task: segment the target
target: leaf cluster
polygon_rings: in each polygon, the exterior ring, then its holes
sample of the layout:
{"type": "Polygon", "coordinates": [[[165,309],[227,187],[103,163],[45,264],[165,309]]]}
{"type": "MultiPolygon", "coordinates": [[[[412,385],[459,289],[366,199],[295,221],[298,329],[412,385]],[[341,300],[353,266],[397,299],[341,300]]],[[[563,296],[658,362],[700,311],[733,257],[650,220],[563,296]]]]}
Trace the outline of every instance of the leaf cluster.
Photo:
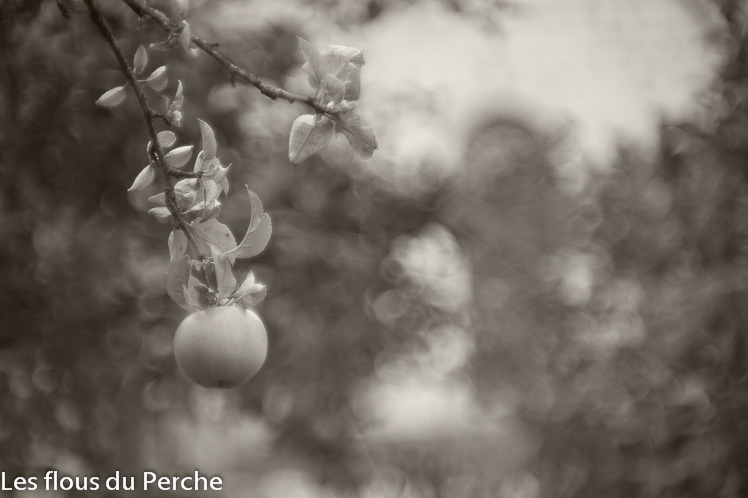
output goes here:
{"type": "Polygon", "coordinates": [[[316,91],[315,100],[325,106],[326,113],[307,114],[297,117],[292,126],[289,142],[289,159],[295,163],[300,163],[323,148],[333,136],[342,133],[347,139],[352,149],[363,159],[370,159],[378,145],[376,134],[367,121],[356,112],[361,85],[361,69],[365,62],[362,51],[356,48],[338,45],[328,45],[320,50],[305,39],[299,38],[299,44],[306,61],[303,67],[308,76],[309,83],[316,91]]]}
{"type": "MultiPolygon", "coordinates": [[[[175,226],[169,237],[170,266],[167,278],[167,291],[174,301],[188,311],[192,311],[214,306],[234,304],[251,307],[259,303],[265,296],[265,286],[256,282],[251,272],[239,284],[233,272],[233,264],[237,258],[251,258],[263,251],[269,242],[272,231],[270,216],[265,213],[259,197],[247,187],[250,209],[250,221],[245,235],[238,243],[230,229],[216,219],[221,205],[219,197],[228,195],[229,185],[226,175],[229,167],[224,167],[216,156],[217,146],[214,132],[208,123],[199,120],[202,137],[202,150],[198,153],[192,170],[200,177],[182,179],[174,185],[174,193],[182,223],[175,226]]],[[[172,215],[166,205],[166,194],[162,192],[148,199],[158,205],[148,211],[161,222],[171,221],[172,215]]],[[[192,145],[174,149],[165,156],[172,167],[180,168],[186,165],[192,153],[192,145]]],[[[163,136],[165,144],[174,145],[168,132],[160,132],[159,139],[163,136]]]]}

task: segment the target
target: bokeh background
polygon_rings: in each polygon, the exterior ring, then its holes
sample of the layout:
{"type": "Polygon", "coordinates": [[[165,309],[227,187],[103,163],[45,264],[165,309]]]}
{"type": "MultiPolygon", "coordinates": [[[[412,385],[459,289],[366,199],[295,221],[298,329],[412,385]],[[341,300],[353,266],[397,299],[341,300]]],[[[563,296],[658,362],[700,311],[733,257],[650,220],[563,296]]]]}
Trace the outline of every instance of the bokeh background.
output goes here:
{"type": "MultiPolygon", "coordinates": [[[[199,145],[198,117],[214,125],[234,193],[245,183],[258,193],[274,223],[269,249],[243,267],[268,285],[268,298],[257,307],[269,330],[270,354],[260,375],[237,390],[207,390],[191,384],[175,366],[171,337],[185,313],[165,295],[168,227],[146,216],[149,194],[125,192],[146,162],[147,132],[132,97],[119,108],[103,109],[93,103],[104,91],[123,82],[114,58],[84,12],[64,18],[52,0],[6,0],[0,4],[0,468],[12,477],[56,469],[69,476],[193,472],[223,476],[224,492],[136,492],[140,496],[228,496],[240,498],[735,497],[748,496],[748,81],[746,2],[737,0],[442,0],[278,0],[154,1],[172,17],[188,17],[194,31],[217,41],[234,61],[276,85],[308,94],[296,36],[365,50],[360,111],[377,130],[381,147],[370,161],[358,161],[341,137],[300,166],[287,161],[288,133],[304,106],[270,101],[249,87],[231,85],[225,72],[202,53],[196,60],[175,52],[151,52],[151,69],[168,62],[171,94],[180,78],[186,89],[185,121],[178,143],[199,145]]],[[[163,40],[163,33],[114,0],[99,1],[125,52],[163,40]]],[[[224,204],[219,218],[241,235],[249,219],[245,199],[237,193],[224,204]]],[[[107,491],[4,492],[3,496],[121,496],[107,491]]]]}

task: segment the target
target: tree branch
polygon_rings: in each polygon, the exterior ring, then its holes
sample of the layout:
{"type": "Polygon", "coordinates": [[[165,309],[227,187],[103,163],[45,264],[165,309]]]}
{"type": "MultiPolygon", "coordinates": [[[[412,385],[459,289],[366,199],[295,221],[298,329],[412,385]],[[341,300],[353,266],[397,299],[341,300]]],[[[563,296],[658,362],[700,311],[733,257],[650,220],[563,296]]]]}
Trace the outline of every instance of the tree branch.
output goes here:
{"type": "Polygon", "coordinates": [[[165,185],[164,189],[166,205],[172,215],[174,227],[182,230],[200,259],[204,258],[178,208],[171,178],[197,178],[199,174],[181,171],[168,165],[165,159],[165,154],[158,140],[158,133],[155,126],[154,119],[162,116],[149,105],[149,104],[126,57],[119,46],[109,25],[104,18],[94,0],[84,0],[89,11],[91,18],[106,40],[116,57],[123,73],[135,93],[143,114],[150,137],[151,143],[150,159],[162,173],[165,185]]]}
{"type": "MultiPolygon", "coordinates": [[[[336,117],[324,105],[315,100],[313,96],[306,96],[295,94],[269,84],[245,69],[235,64],[215,48],[218,44],[207,40],[195,34],[191,34],[191,41],[198,47],[227,69],[232,83],[237,78],[241,79],[258,89],[262,94],[274,100],[280,98],[286,100],[291,103],[300,102],[312,108],[318,113],[327,115],[331,117],[336,117]]],[[[150,19],[158,24],[172,36],[178,36],[182,29],[180,25],[172,21],[162,12],[145,4],[140,0],[123,0],[139,17],[150,19]]]]}

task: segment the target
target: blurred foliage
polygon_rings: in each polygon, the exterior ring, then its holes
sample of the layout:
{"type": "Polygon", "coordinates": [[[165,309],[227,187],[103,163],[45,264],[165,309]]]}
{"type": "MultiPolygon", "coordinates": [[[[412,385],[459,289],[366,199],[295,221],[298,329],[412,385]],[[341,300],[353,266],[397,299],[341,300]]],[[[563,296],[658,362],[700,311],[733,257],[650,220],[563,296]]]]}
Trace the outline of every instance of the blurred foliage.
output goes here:
{"type": "MultiPolygon", "coordinates": [[[[239,271],[253,270],[270,291],[259,310],[270,332],[270,354],[265,368],[253,381],[237,391],[208,391],[192,386],[174,366],[171,337],[183,314],[164,293],[168,229],[144,215],[148,193],[128,196],[126,188],[143,165],[147,135],[136,105],[125,105],[115,113],[92,104],[102,92],[122,81],[113,58],[83,14],[64,20],[54,2],[8,1],[0,6],[0,240],[0,467],[18,476],[54,467],[69,475],[193,470],[222,473],[231,496],[505,496],[744,496],[748,491],[746,335],[748,203],[745,174],[746,17],[738,2],[720,4],[729,29],[716,38],[731,54],[702,122],[662,124],[660,151],[655,159],[624,146],[612,171],[594,175],[581,191],[564,190],[554,160],[569,137],[547,136],[520,116],[499,116],[476,127],[460,172],[444,177],[423,170],[408,182],[390,182],[338,149],[293,167],[286,159],[287,131],[298,108],[268,101],[249,88],[232,88],[212,61],[155,53],[153,65],[170,61],[170,90],[183,79],[187,104],[180,143],[198,136],[196,116],[213,123],[231,171],[232,188],[249,183],[273,218],[274,234],[268,250],[239,271]]],[[[295,44],[304,27],[269,23],[244,34],[226,33],[221,45],[234,59],[279,82],[300,63],[295,44]]],[[[159,40],[157,30],[137,30],[137,20],[116,2],[105,5],[125,51],[159,40]]],[[[223,219],[239,234],[247,220],[242,196],[231,196],[224,206],[223,219]]],[[[360,2],[357,22],[366,22],[393,2],[360,2]]]]}

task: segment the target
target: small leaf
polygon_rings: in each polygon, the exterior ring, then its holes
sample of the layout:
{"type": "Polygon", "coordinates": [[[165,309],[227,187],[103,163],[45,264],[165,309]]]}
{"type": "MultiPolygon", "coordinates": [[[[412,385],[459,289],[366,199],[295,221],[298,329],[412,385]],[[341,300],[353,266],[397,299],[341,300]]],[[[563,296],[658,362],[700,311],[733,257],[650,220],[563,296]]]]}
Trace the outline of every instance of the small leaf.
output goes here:
{"type": "Polygon", "coordinates": [[[168,241],[170,256],[170,260],[173,261],[179,258],[186,253],[187,248],[188,244],[187,238],[185,234],[182,230],[175,230],[170,233],[168,241]]]}
{"type": "Polygon", "coordinates": [[[159,92],[165,89],[168,83],[168,78],[166,72],[166,66],[161,66],[152,72],[146,80],[146,83],[154,90],[159,92]]]}
{"type": "Polygon", "coordinates": [[[201,181],[194,200],[193,204],[189,210],[191,212],[199,211],[205,209],[211,209],[220,204],[217,200],[221,192],[221,187],[212,178],[206,178],[201,181]]]}
{"type": "Polygon", "coordinates": [[[244,238],[238,246],[232,251],[227,252],[227,255],[231,255],[240,258],[249,258],[258,254],[264,250],[270,239],[272,232],[272,226],[270,216],[263,211],[261,202],[255,193],[247,187],[248,195],[249,195],[252,208],[252,212],[249,226],[244,238]]]}
{"type": "Polygon", "coordinates": [[[174,185],[174,190],[179,210],[183,212],[191,208],[197,195],[198,180],[194,178],[187,178],[179,181],[174,185]]]}
{"type": "Polygon", "coordinates": [[[180,35],[180,43],[184,50],[188,55],[192,56],[194,54],[190,51],[191,39],[191,28],[189,24],[185,21],[182,22],[183,27],[182,31],[180,35]]]}
{"type": "Polygon", "coordinates": [[[119,86],[109,90],[100,96],[98,100],[95,103],[98,105],[105,107],[112,107],[117,105],[121,103],[126,97],[125,86],[119,86]]]}
{"type": "Polygon", "coordinates": [[[345,99],[350,101],[357,100],[360,95],[360,87],[361,83],[360,68],[351,63],[348,63],[335,75],[345,83],[345,99]]]}
{"type": "Polygon", "coordinates": [[[341,132],[345,135],[354,151],[363,159],[371,158],[374,150],[378,148],[378,144],[375,132],[371,126],[359,115],[354,111],[347,111],[340,114],[336,123],[341,132]]]}
{"type": "Polygon", "coordinates": [[[215,136],[211,127],[204,121],[198,119],[200,127],[202,139],[203,156],[204,160],[209,161],[216,157],[217,147],[215,136]]]}
{"type": "Polygon", "coordinates": [[[220,184],[221,188],[226,196],[229,194],[229,183],[228,179],[225,177],[221,180],[220,184]]]}
{"type": "Polygon", "coordinates": [[[181,80],[178,80],[177,87],[172,105],[172,110],[176,111],[181,109],[184,103],[183,88],[181,80]]]}
{"type": "Polygon", "coordinates": [[[206,207],[200,210],[200,215],[198,219],[199,222],[204,222],[214,218],[219,215],[221,203],[219,201],[215,201],[206,207]]]}
{"type": "Polygon", "coordinates": [[[344,83],[336,77],[331,74],[328,74],[324,76],[321,87],[323,91],[330,99],[332,101],[337,104],[344,98],[346,91],[346,87],[344,83]]]}
{"type": "Polygon", "coordinates": [[[184,288],[187,286],[190,275],[190,267],[189,258],[186,254],[181,257],[171,262],[169,268],[167,275],[167,291],[172,300],[177,304],[190,312],[190,308],[185,297],[184,288]]]}
{"type": "Polygon", "coordinates": [[[250,302],[252,302],[251,306],[258,304],[264,297],[266,293],[266,287],[264,284],[256,283],[255,278],[253,273],[250,271],[244,281],[237,288],[230,297],[233,299],[238,300],[254,295],[256,297],[250,302]]]}
{"type": "Polygon", "coordinates": [[[132,185],[127,191],[135,191],[142,190],[152,183],[155,177],[155,171],[153,167],[149,164],[137,175],[132,185]]]}
{"type": "Polygon", "coordinates": [[[238,299],[238,304],[245,308],[250,308],[254,307],[261,302],[265,298],[267,293],[267,289],[265,285],[259,284],[254,285],[261,285],[261,289],[257,290],[254,289],[249,293],[238,299]]]}
{"type": "Polygon", "coordinates": [[[259,225],[262,218],[265,214],[260,198],[252,191],[251,191],[247,185],[245,185],[250,199],[250,207],[251,211],[250,218],[250,223],[248,229],[253,230],[259,225]]]}
{"type": "Polygon", "coordinates": [[[326,116],[316,121],[314,116],[310,114],[306,114],[298,117],[294,122],[291,131],[289,141],[289,159],[294,163],[300,163],[314,153],[320,150],[330,139],[333,136],[334,128],[333,122],[326,116]]]}
{"type": "Polygon", "coordinates": [[[199,309],[206,309],[214,305],[216,301],[216,297],[215,292],[206,285],[199,282],[195,277],[191,277],[190,280],[191,287],[190,288],[189,295],[191,299],[199,309]]]}
{"type": "Polygon", "coordinates": [[[193,145],[184,146],[174,149],[165,155],[165,159],[167,164],[175,168],[180,168],[186,165],[188,161],[192,155],[193,145]]]}
{"type": "Polygon", "coordinates": [[[173,124],[178,127],[181,127],[182,125],[183,114],[179,111],[169,112],[169,116],[171,119],[173,124]]]}
{"type": "Polygon", "coordinates": [[[137,75],[141,74],[147,65],[148,59],[148,55],[146,50],[144,46],[140,45],[137,50],[134,57],[134,61],[133,65],[135,74],[137,75]]]}
{"type": "Polygon", "coordinates": [[[170,222],[171,214],[167,207],[156,207],[150,209],[147,213],[155,217],[158,221],[162,223],[166,223],[170,222]]]}
{"type": "Polygon", "coordinates": [[[159,145],[163,148],[169,148],[175,144],[176,140],[176,135],[171,131],[166,130],[158,133],[157,137],[159,145]]]}
{"type": "Polygon", "coordinates": [[[308,41],[299,37],[299,45],[307,61],[303,69],[308,73],[310,83],[314,88],[318,88],[327,72],[327,63],[315,46],[308,41]]]}
{"type": "MultiPolygon", "coordinates": [[[[195,222],[188,224],[195,235],[196,242],[202,253],[210,253],[210,245],[216,246],[224,253],[228,253],[236,248],[237,244],[233,235],[229,228],[213,218],[203,222],[195,222]]],[[[233,263],[235,256],[232,255],[229,260],[233,263]]]]}
{"type": "Polygon", "coordinates": [[[360,75],[361,67],[364,63],[363,53],[358,49],[351,47],[336,45],[329,45],[321,50],[321,54],[327,63],[328,71],[339,79],[344,83],[346,88],[345,99],[350,100],[354,100],[358,99],[360,92],[360,75]]]}
{"type": "Polygon", "coordinates": [[[219,300],[225,298],[233,292],[236,286],[236,280],[233,274],[230,261],[227,255],[223,254],[219,248],[212,244],[210,244],[211,255],[213,259],[213,263],[216,276],[217,288],[217,296],[219,300]]]}
{"type": "Polygon", "coordinates": [[[338,69],[333,67],[333,63],[331,61],[336,59],[339,60],[341,59],[351,63],[359,67],[365,64],[364,56],[362,51],[356,48],[339,45],[326,45],[321,51],[321,55],[328,61],[328,65],[332,68],[331,71],[338,69]]]}
{"type": "Polygon", "coordinates": [[[152,202],[158,205],[158,206],[165,207],[166,205],[165,196],[165,192],[160,193],[152,196],[148,198],[148,201],[152,202]]]}
{"type": "Polygon", "coordinates": [[[197,173],[201,171],[203,169],[204,159],[203,161],[204,153],[201,149],[196,158],[193,170],[193,172],[197,173]]]}

